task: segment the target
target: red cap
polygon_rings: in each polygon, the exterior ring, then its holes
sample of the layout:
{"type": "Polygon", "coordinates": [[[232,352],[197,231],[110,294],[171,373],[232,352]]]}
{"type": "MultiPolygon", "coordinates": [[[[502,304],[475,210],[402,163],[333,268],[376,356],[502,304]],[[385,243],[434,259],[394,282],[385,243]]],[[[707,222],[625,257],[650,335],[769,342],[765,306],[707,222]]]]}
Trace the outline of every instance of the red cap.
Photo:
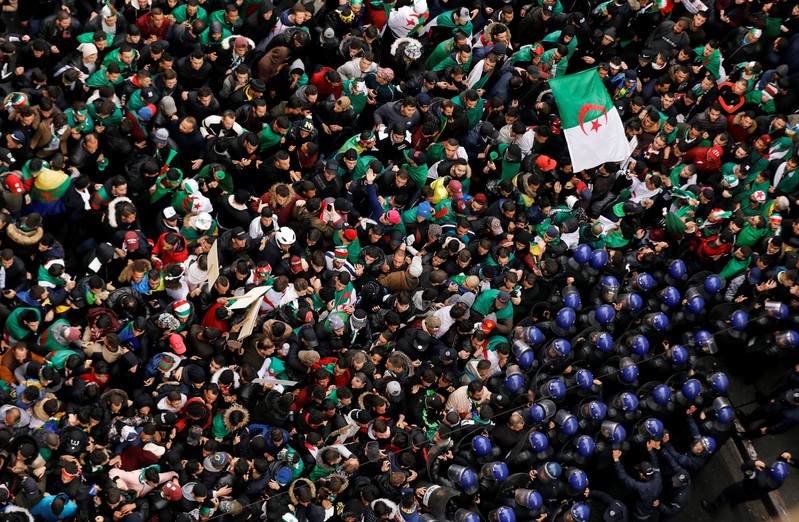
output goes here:
{"type": "Polygon", "coordinates": [[[183,338],[180,334],[174,333],[170,335],[169,342],[170,346],[174,353],[180,355],[186,352],[186,347],[183,338]]]}
{"type": "Polygon", "coordinates": [[[708,154],[712,157],[716,159],[720,159],[722,156],[723,151],[721,147],[717,146],[712,146],[708,152],[708,154]]]}
{"type": "Polygon", "coordinates": [[[357,238],[357,232],[353,229],[346,229],[344,233],[344,237],[349,241],[355,241],[357,238]]]}
{"type": "Polygon", "coordinates": [[[124,234],[124,241],[128,251],[136,251],[139,247],[139,238],[136,232],[129,231],[124,234]]]}
{"type": "Polygon", "coordinates": [[[766,145],[770,145],[772,142],[772,138],[767,134],[762,134],[759,139],[763,141],[766,145]]]}
{"type": "Polygon", "coordinates": [[[460,181],[452,180],[448,183],[447,187],[453,194],[453,199],[459,199],[463,197],[462,185],[460,181]]]}
{"type": "Polygon", "coordinates": [[[485,195],[481,193],[477,193],[473,198],[475,202],[481,204],[479,205],[485,206],[487,203],[487,199],[485,195]]]}
{"type": "Polygon", "coordinates": [[[164,498],[170,501],[177,501],[181,500],[182,496],[182,490],[179,485],[172,481],[165,483],[162,488],[164,498]]]}
{"type": "Polygon", "coordinates": [[[496,327],[496,323],[493,320],[487,319],[481,323],[481,329],[485,334],[489,334],[496,327]]]}
{"type": "Polygon", "coordinates": [[[292,273],[296,274],[302,272],[303,269],[301,257],[297,256],[293,256],[290,260],[290,269],[292,273]]]}
{"type": "Polygon", "coordinates": [[[11,193],[16,194],[20,194],[24,192],[24,187],[21,180],[19,176],[12,174],[6,177],[5,182],[7,188],[11,193]]]}
{"type": "Polygon", "coordinates": [[[536,160],[536,166],[541,169],[547,171],[554,170],[557,166],[557,162],[553,159],[545,155],[540,155],[536,160]]]}

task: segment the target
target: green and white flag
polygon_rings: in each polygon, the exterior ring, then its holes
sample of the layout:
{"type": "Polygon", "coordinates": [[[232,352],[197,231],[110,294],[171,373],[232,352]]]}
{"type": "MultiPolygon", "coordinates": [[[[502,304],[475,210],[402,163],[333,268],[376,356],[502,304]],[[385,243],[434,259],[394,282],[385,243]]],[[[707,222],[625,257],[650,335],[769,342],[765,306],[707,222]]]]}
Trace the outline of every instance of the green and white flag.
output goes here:
{"type": "Polygon", "coordinates": [[[620,116],[602,83],[596,69],[591,69],[576,74],[572,74],[548,80],[560,113],[562,128],[567,142],[575,173],[607,162],[622,162],[629,156],[629,148],[620,116]]]}

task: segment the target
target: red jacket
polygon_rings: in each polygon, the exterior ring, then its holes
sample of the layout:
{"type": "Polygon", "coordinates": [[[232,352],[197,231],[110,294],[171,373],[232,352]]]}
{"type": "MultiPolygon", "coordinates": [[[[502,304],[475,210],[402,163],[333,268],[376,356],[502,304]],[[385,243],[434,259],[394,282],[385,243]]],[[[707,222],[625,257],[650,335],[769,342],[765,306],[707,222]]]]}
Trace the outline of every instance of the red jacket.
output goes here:
{"type": "Polygon", "coordinates": [[[203,318],[202,323],[202,327],[214,327],[219,329],[223,333],[228,332],[230,328],[229,321],[223,320],[218,320],[216,317],[216,311],[225,304],[220,303],[214,303],[208,310],[203,318]]]}
{"type": "Polygon", "coordinates": [[[175,427],[179,433],[188,427],[189,423],[194,424],[198,421],[192,421],[186,412],[189,405],[193,403],[197,403],[201,405],[206,409],[207,413],[204,419],[201,420],[202,424],[199,424],[202,429],[205,430],[210,427],[213,417],[213,413],[209,405],[200,397],[194,397],[187,400],[186,404],[184,406],[178,413],[179,420],[175,427]]]}
{"type": "Polygon", "coordinates": [[[710,173],[718,171],[722,164],[721,155],[717,158],[711,155],[708,159],[708,152],[714,147],[696,147],[689,150],[683,157],[684,164],[694,164],[699,172],[710,173]]]}
{"type": "Polygon", "coordinates": [[[174,263],[182,263],[188,258],[189,252],[185,238],[178,234],[179,239],[180,239],[176,248],[169,252],[163,252],[164,240],[167,233],[163,233],[158,239],[152,251],[152,254],[160,259],[164,265],[174,263]]]}
{"type": "Polygon", "coordinates": [[[341,95],[342,86],[340,82],[336,87],[327,82],[324,77],[325,73],[330,71],[334,71],[334,69],[327,67],[323,67],[320,71],[316,73],[310,78],[309,83],[316,86],[319,92],[319,99],[321,100],[326,98],[332,93],[337,100],[341,95]]]}
{"type": "Polygon", "coordinates": [[[170,26],[170,20],[165,17],[160,27],[156,28],[150,22],[150,12],[142,15],[137,19],[136,24],[141,32],[142,40],[145,40],[151,36],[156,36],[159,40],[163,40],[170,26]]]}

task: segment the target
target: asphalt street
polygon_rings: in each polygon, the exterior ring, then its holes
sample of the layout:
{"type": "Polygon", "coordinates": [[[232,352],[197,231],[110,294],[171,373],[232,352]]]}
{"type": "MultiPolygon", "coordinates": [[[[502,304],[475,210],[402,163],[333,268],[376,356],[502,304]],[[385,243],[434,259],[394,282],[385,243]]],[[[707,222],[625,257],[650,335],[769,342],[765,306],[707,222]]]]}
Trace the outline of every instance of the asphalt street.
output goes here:
{"type": "MultiPolygon", "coordinates": [[[[772,518],[763,502],[752,502],[733,508],[726,507],[711,516],[701,508],[700,499],[704,497],[711,500],[728,485],[742,477],[739,468],[746,450],[745,444],[732,439],[726,443],[713,460],[701,473],[695,481],[694,495],[690,506],[678,520],[693,521],[710,521],[723,522],[768,520],[772,518]]],[[[731,374],[730,399],[733,405],[748,414],[756,407],[755,392],[766,394],[771,391],[778,380],[785,372],[785,368],[774,365],[768,368],[751,384],[747,384],[737,375],[731,374]]],[[[799,428],[795,428],[786,433],[775,436],[762,437],[751,441],[758,458],[769,464],[783,452],[788,451],[796,455],[799,451],[799,428]]],[[[784,508],[783,517],[774,520],[799,520],[799,470],[790,467],[788,479],[773,497],[776,502],[770,502],[784,508]]]]}

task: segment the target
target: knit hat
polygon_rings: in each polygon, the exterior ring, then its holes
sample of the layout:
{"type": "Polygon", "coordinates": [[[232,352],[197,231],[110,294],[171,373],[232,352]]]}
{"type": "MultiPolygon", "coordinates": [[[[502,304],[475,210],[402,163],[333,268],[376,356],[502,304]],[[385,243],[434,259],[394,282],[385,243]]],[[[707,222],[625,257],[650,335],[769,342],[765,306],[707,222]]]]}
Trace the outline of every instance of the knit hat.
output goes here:
{"type": "Polygon", "coordinates": [[[390,68],[382,68],[378,67],[376,75],[389,82],[394,81],[394,71],[390,68]]]}
{"type": "Polygon", "coordinates": [[[298,352],[298,358],[302,364],[307,366],[311,366],[317,363],[320,359],[320,355],[318,352],[310,350],[303,350],[298,352]]]}
{"type": "Polygon", "coordinates": [[[178,362],[168,354],[163,354],[163,355],[158,364],[158,370],[165,373],[171,370],[178,362]]]}
{"type": "Polygon", "coordinates": [[[346,247],[342,246],[337,246],[334,251],[334,255],[337,260],[343,261],[347,259],[348,255],[348,250],[346,247]]]}
{"type": "Polygon", "coordinates": [[[396,209],[392,209],[387,212],[387,219],[390,225],[397,225],[401,222],[401,218],[399,213],[396,209]]]}
{"type": "Polygon", "coordinates": [[[427,316],[423,321],[428,330],[432,329],[436,329],[441,327],[441,321],[438,317],[432,316],[427,316]]]}
{"type": "Polygon", "coordinates": [[[328,322],[330,327],[332,331],[338,330],[344,328],[345,324],[342,318],[339,315],[335,314],[329,317],[328,322]]]}
{"type": "Polygon", "coordinates": [[[169,132],[163,128],[158,128],[153,135],[153,142],[157,144],[165,145],[168,141],[169,137],[169,132]]]}
{"type": "Polygon", "coordinates": [[[83,43],[77,47],[77,50],[81,52],[84,59],[89,56],[98,54],[98,50],[96,46],[92,43],[83,43]]]}
{"type": "Polygon", "coordinates": [[[776,85],[772,83],[768,83],[762,91],[762,96],[768,101],[772,100],[778,92],[778,89],[776,85]]]}
{"type": "Polygon", "coordinates": [[[367,323],[367,319],[366,312],[362,309],[356,309],[350,318],[350,322],[353,328],[357,329],[365,327],[367,323]]]}
{"type": "Polygon", "coordinates": [[[79,328],[75,327],[69,327],[64,330],[64,335],[65,339],[71,342],[78,341],[81,337],[81,333],[79,328]]]}
{"type": "Polygon", "coordinates": [[[351,241],[355,241],[357,238],[357,232],[353,229],[348,229],[344,231],[344,236],[346,240],[351,241]]]}
{"type": "Polygon", "coordinates": [[[176,315],[181,318],[188,318],[191,313],[191,309],[189,303],[185,300],[178,300],[173,305],[173,309],[176,315]]]}

